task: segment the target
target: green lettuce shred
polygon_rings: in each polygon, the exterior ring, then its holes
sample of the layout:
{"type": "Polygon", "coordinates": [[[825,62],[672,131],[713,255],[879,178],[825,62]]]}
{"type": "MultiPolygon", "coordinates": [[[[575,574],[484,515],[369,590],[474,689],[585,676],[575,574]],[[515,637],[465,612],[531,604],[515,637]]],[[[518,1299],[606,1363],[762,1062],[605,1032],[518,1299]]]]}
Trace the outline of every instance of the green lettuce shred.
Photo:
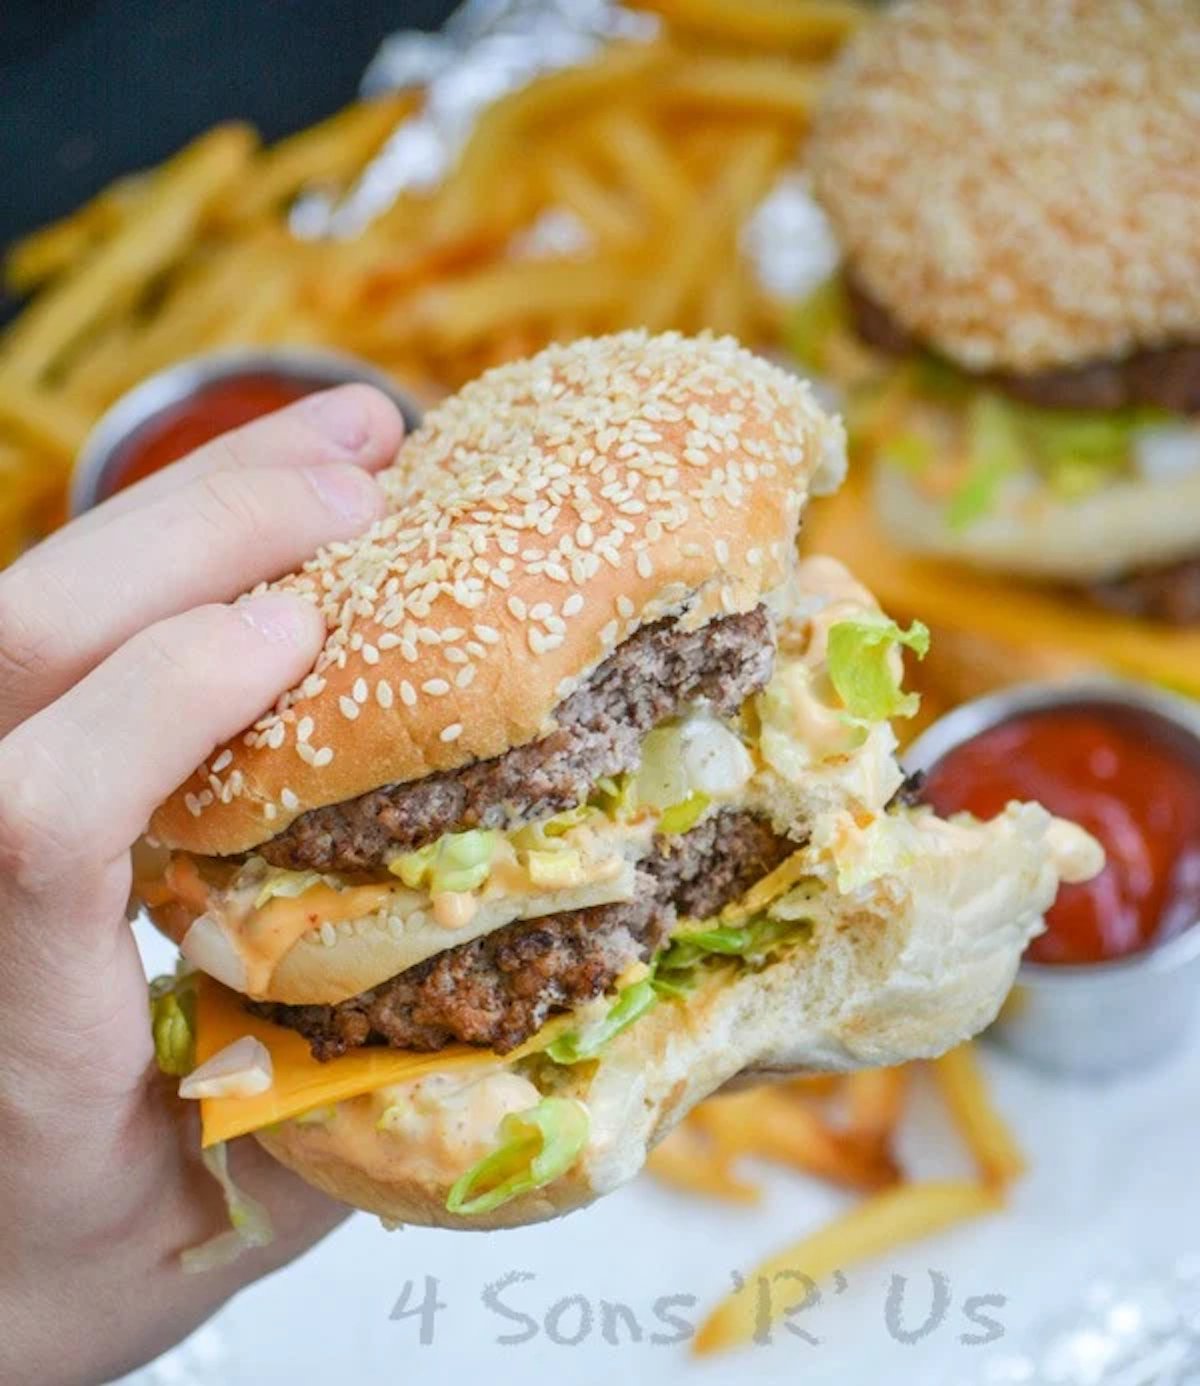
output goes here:
{"type": "Polygon", "coordinates": [[[389,865],[389,870],[411,889],[427,888],[431,894],[472,891],[485,883],[488,877],[499,834],[492,831],[475,829],[457,833],[448,833],[424,847],[402,855],[389,865]]]}
{"type": "Polygon", "coordinates": [[[949,501],[946,516],[948,526],[957,532],[967,528],[992,511],[1004,479],[1020,470],[1027,454],[1016,413],[1011,405],[994,394],[982,392],[973,397],[968,407],[967,426],[968,467],[965,478],[949,501]]]}
{"type": "Polygon", "coordinates": [[[923,660],[929,648],[929,631],[922,623],[914,620],[907,631],[888,618],[881,616],[839,622],[830,628],[828,640],[828,675],[849,716],[856,724],[865,726],[896,716],[910,717],[918,710],[918,694],[903,692],[889,657],[892,647],[898,645],[909,649],[923,660]]]}
{"type": "Polygon", "coordinates": [[[195,1009],[196,1003],[194,974],[184,974],[179,976],[162,976],[151,982],[149,992],[150,1019],[157,1066],[164,1074],[174,1077],[185,1077],[195,1066],[195,1009]]]}
{"type": "Polygon", "coordinates": [[[701,818],[711,802],[710,797],[699,791],[693,791],[683,800],[663,810],[657,825],[659,832],[668,835],[686,834],[701,818]]]}
{"type": "Polygon", "coordinates": [[[571,1065],[595,1058],[607,1044],[656,1004],[658,995],[652,976],[648,976],[622,989],[602,1022],[585,1030],[571,1031],[558,1037],[544,1051],[552,1061],[561,1065],[571,1065]]]}
{"type": "Polygon", "coordinates": [[[487,1213],[522,1194],[542,1188],[566,1172],[574,1164],[587,1142],[590,1122],[586,1107],[576,1099],[547,1097],[529,1110],[506,1115],[499,1126],[500,1145],[468,1170],[453,1184],[446,1201],[447,1211],[466,1216],[487,1213]]]}
{"type": "Polygon", "coordinates": [[[685,996],[698,982],[700,970],[708,962],[733,959],[747,966],[761,967],[781,948],[800,941],[810,933],[811,925],[805,920],[782,920],[760,915],[739,926],[720,926],[677,933],[656,961],[652,979],[653,988],[661,995],[676,997],[685,996]]]}
{"type": "Polygon", "coordinates": [[[187,1273],[197,1273],[225,1266],[236,1260],[245,1250],[269,1245],[275,1236],[270,1216],[263,1205],[239,1188],[228,1171],[227,1145],[223,1141],[201,1151],[201,1157],[204,1165],[221,1186],[231,1227],[198,1246],[184,1250],[180,1257],[182,1268],[187,1273]]]}

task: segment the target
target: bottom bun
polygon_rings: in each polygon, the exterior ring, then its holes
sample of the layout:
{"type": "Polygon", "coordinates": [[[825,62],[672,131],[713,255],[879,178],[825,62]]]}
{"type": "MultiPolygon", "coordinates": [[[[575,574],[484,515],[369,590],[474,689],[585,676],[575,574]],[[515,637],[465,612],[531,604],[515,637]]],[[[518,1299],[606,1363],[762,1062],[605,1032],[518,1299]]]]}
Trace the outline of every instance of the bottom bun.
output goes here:
{"type": "Polygon", "coordinates": [[[773,965],[726,980],[714,976],[684,1001],[663,1001],[610,1043],[598,1061],[556,1071],[554,1095],[578,1098],[588,1106],[591,1122],[588,1144],[572,1169],[552,1183],[481,1216],[452,1215],[445,1207],[448,1190],[462,1169],[413,1162],[404,1137],[377,1129],[379,1102],[371,1095],[344,1103],[329,1124],[284,1123],[255,1136],[274,1157],[331,1196],[393,1222],[478,1229],[520,1226],[573,1211],[633,1178],[651,1149],[693,1106],[735,1078],[761,1079],[800,1072],[841,1072],[937,1056],[990,1024],[1010,988],[1021,953],[1055,895],[1062,870],[1045,844],[1053,820],[1036,806],[1011,807],[983,832],[941,822],[903,877],[882,877],[866,903],[846,896],[837,914],[815,919],[810,939],[773,965]]]}

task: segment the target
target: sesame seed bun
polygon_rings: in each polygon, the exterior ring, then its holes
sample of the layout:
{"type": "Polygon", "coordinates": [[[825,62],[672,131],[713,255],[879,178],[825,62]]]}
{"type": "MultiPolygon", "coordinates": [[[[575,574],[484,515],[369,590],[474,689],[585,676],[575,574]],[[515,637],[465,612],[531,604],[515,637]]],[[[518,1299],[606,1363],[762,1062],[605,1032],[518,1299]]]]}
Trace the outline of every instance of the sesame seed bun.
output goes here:
{"type": "Polygon", "coordinates": [[[1014,978],[1019,957],[1056,893],[1058,878],[1040,843],[1042,811],[1028,806],[999,825],[973,831],[949,829],[931,841],[904,876],[888,878],[880,889],[830,901],[807,946],[763,970],[717,980],[683,1001],[662,1002],[608,1045],[597,1063],[567,1070],[554,1092],[584,1101],[591,1119],[588,1143],[578,1163],[561,1178],[484,1216],[454,1216],[444,1208],[448,1190],[462,1170],[445,1162],[415,1167],[405,1137],[378,1130],[379,1099],[368,1095],[342,1104],[330,1125],[284,1122],[254,1134],[276,1159],[337,1199],[398,1222],[482,1230],[523,1225],[573,1211],[630,1180],[642,1166],[649,1150],[701,1100],[735,1079],[759,1080],[802,1072],[842,1072],[937,1056],[983,1028],[994,1018],[1014,978]]]}
{"type": "Polygon", "coordinates": [[[1060,0],[1014,5],[1005,0],[916,0],[897,5],[856,39],[830,86],[810,144],[814,183],[857,279],[911,334],[968,369],[1035,372],[1200,338],[1200,119],[1196,106],[1200,50],[1200,9],[1190,0],[1060,0]]]}
{"type": "Polygon", "coordinates": [[[313,673],[247,732],[216,751],[154,815],[149,834],[163,845],[212,856],[244,852],[275,836],[307,810],[495,756],[547,732],[556,705],[618,644],[644,623],[670,614],[695,627],[720,614],[749,611],[785,580],[807,492],[836,485],[845,462],[841,428],[817,407],[807,385],[725,339],[630,333],[550,348],[533,358],[491,371],[430,413],[381,480],[391,512],[359,540],[330,546],[275,587],[300,593],[321,608],[329,634],[313,673]]]}

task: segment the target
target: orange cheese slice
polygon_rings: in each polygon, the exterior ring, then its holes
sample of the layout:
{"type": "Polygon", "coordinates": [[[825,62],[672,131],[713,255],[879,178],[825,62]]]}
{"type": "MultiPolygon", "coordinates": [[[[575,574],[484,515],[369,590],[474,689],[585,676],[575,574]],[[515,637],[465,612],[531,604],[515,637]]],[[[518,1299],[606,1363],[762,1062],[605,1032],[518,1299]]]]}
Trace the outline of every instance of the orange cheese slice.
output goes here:
{"type": "Polygon", "coordinates": [[[853,477],[838,495],[813,502],[805,514],[804,551],[829,555],[843,561],[893,616],[917,617],[929,624],[984,637],[1018,648],[1041,648],[1053,655],[1078,655],[1080,662],[1165,685],[1200,697],[1200,631],[1165,627],[1093,608],[1081,599],[942,560],[917,557],[900,549],[887,538],[878,522],[860,477],[853,477]]]}
{"type": "Polygon", "coordinates": [[[499,1059],[489,1050],[456,1045],[431,1053],[403,1051],[382,1047],[364,1047],[324,1063],[313,1058],[308,1043],[299,1033],[249,1014],[239,995],[203,974],[197,974],[196,1061],[198,1066],[235,1041],[249,1034],[262,1042],[272,1057],[273,1085],[264,1093],[248,1097],[205,1098],[201,1101],[202,1145],[207,1147],[296,1116],[316,1107],[326,1106],[437,1071],[514,1060],[544,1047],[570,1018],[551,1021],[523,1046],[499,1059]]]}

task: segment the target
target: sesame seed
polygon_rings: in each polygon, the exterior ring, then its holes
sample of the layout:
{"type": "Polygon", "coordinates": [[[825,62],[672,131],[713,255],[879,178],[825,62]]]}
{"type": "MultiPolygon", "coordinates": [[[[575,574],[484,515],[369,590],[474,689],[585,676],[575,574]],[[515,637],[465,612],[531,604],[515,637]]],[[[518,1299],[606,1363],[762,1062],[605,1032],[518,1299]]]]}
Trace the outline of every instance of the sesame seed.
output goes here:
{"type": "Polygon", "coordinates": [[[445,679],[439,678],[434,678],[424,682],[421,686],[423,691],[433,696],[442,696],[450,691],[450,685],[445,679]]]}
{"type": "Polygon", "coordinates": [[[564,602],[561,609],[563,616],[569,618],[578,614],[583,610],[584,604],[584,599],[581,593],[575,592],[570,595],[564,602]]]}
{"type": "Polygon", "coordinates": [[[295,794],[290,788],[285,786],[281,791],[280,800],[284,808],[290,811],[296,811],[299,807],[299,800],[295,794]]]}
{"type": "Polygon", "coordinates": [[[375,686],[375,694],[378,705],[385,710],[392,708],[394,701],[394,695],[391,685],[385,680],[380,679],[375,686]]]}
{"type": "Polygon", "coordinates": [[[348,720],[353,721],[359,716],[359,706],[353,699],[342,694],[339,698],[339,708],[343,716],[348,720]]]}
{"type": "Polygon", "coordinates": [[[444,728],[440,734],[440,740],[445,743],[449,743],[458,739],[462,732],[463,728],[462,723],[453,723],[444,728]]]}
{"type": "Polygon", "coordinates": [[[472,682],[476,674],[476,669],[474,665],[467,665],[457,672],[454,682],[456,687],[460,689],[466,689],[472,682]]]}
{"type": "Polygon", "coordinates": [[[399,686],[399,690],[402,701],[408,706],[414,706],[417,701],[417,694],[412,684],[407,680],[402,680],[399,686]]]}
{"type": "Polygon", "coordinates": [[[475,635],[485,644],[496,644],[500,639],[499,632],[490,626],[478,624],[473,627],[475,635]]]}
{"type": "Polygon", "coordinates": [[[519,597],[514,594],[509,596],[506,603],[509,611],[516,619],[523,621],[527,618],[528,610],[524,601],[519,597]]]}
{"type": "Polygon", "coordinates": [[[313,763],[314,767],[319,769],[328,766],[334,759],[334,750],[330,747],[326,746],[321,748],[316,752],[313,763]]]}
{"type": "Polygon", "coordinates": [[[230,766],[233,759],[233,754],[231,750],[226,747],[213,762],[211,768],[214,773],[220,773],[230,766]]]}
{"type": "Polygon", "coordinates": [[[315,724],[312,716],[304,716],[297,725],[296,734],[297,742],[301,744],[308,742],[313,732],[315,724]]]}

